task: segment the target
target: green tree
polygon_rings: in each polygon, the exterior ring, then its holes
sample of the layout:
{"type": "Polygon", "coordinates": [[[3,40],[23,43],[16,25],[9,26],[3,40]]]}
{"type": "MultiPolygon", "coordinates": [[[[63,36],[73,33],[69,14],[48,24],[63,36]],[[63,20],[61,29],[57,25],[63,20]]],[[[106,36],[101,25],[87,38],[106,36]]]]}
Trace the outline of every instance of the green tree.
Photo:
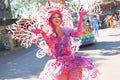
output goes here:
{"type": "Polygon", "coordinates": [[[37,7],[40,2],[42,5],[46,5],[44,4],[48,1],[46,0],[10,0],[11,10],[13,14],[12,13],[13,18],[20,18],[18,17],[27,18],[30,14],[30,10],[31,12],[33,8],[34,10],[36,6],[37,7]]]}

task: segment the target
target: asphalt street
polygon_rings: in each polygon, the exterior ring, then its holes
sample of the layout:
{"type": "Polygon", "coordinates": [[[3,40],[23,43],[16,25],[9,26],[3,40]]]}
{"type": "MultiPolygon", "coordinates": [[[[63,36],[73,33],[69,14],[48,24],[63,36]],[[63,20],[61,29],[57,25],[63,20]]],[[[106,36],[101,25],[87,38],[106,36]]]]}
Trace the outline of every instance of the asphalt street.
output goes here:
{"type": "Polygon", "coordinates": [[[108,28],[106,29],[99,30],[99,37],[96,37],[96,41],[97,41],[94,45],[88,46],[81,48],[80,53],[81,55],[81,53],[90,57],[92,58],[90,59],[92,59],[99,70],[100,74],[99,75],[98,80],[120,80],[120,61],[119,63],[120,59],[120,29],[116,28],[117,29],[108,28]]]}
{"type": "MultiPolygon", "coordinates": [[[[98,77],[98,80],[120,80],[120,62],[120,29],[116,29],[106,28],[108,29],[103,29],[99,30],[99,37],[96,37],[96,41],[95,44],[83,47],[80,47],[80,49],[78,53],[77,52],[78,57],[80,55],[84,55],[90,57],[93,61],[98,69],[100,73],[98,77]]],[[[47,56],[40,59],[36,57],[36,54],[35,54],[38,49],[34,46],[31,47],[27,49],[18,50],[18,51],[12,54],[5,57],[1,57],[0,60],[0,80],[38,80],[39,73],[41,72],[44,67],[45,63],[51,58],[47,57],[47,56]]]]}

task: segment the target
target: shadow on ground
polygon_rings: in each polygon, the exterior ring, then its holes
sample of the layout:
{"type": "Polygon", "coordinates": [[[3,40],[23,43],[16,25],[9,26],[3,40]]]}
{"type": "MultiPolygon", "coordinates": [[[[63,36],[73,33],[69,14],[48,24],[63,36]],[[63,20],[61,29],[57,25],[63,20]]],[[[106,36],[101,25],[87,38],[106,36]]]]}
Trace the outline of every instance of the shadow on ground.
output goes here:
{"type": "Polygon", "coordinates": [[[78,52],[78,56],[82,55],[90,57],[93,62],[95,62],[96,66],[100,66],[105,63],[103,62],[109,59],[106,57],[114,56],[115,55],[119,55],[120,53],[120,41],[116,41],[114,42],[97,42],[93,44],[85,46],[80,47],[80,52],[78,52]]]}
{"type": "Polygon", "coordinates": [[[37,80],[41,71],[43,70],[44,66],[49,59],[49,57],[45,57],[41,58],[42,59],[37,58],[35,54],[38,49],[35,48],[35,46],[32,47],[27,49],[20,50],[17,52],[16,52],[13,54],[3,57],[0,58],[0,80],[28,80],[33,77],[33,80],[37,80]],[[30,55],[32,56],[29,56],[30,55]]]}
{"type": "Polygon", "coordinates": [[[120,41],[116,41],[114,42],[97,42],[94,44],[81,47],[80,46],[80,51],[87,50],[85,51],[90,50],[100,50],[101,55],[100,53],[100,55],[108,56],[112,55],[110,56],[120,54],[120,41]]]}

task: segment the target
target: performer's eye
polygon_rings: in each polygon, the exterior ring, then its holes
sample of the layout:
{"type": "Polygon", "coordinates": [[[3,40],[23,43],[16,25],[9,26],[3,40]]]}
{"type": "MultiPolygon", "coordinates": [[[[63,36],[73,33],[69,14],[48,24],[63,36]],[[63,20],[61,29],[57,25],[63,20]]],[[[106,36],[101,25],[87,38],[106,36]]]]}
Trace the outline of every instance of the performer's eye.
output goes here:
{"type": "Polygon", "coordinates": [[[53,16],[52,19],[55,19],[57,17],[53,16]]]}
{"type": "Polygon", "coordinates": [[[62,18],[59,16],[57,16],[57,18],[62,18]]]}
{"type": "Polygon", "coordinates": [[[59,15],[57,16],[53,16],[52,19],[59,18],[61,18],[59,15]]]}

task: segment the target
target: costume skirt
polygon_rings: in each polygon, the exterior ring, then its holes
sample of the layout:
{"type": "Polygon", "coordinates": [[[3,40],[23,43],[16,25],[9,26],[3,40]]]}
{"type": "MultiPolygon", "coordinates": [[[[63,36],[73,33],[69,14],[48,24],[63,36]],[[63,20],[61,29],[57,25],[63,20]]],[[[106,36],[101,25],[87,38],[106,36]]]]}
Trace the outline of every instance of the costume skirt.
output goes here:
{"type": "Polygon", "coordinates": [[[97,75],[98,71],[95,67],[91,60],[88,58],[84,56],[77,57],[69,56],[65,56],[55,59],[49,60],[46,64],[42,72],[40,73],[39,80],[96,80],[97,75]]]}

